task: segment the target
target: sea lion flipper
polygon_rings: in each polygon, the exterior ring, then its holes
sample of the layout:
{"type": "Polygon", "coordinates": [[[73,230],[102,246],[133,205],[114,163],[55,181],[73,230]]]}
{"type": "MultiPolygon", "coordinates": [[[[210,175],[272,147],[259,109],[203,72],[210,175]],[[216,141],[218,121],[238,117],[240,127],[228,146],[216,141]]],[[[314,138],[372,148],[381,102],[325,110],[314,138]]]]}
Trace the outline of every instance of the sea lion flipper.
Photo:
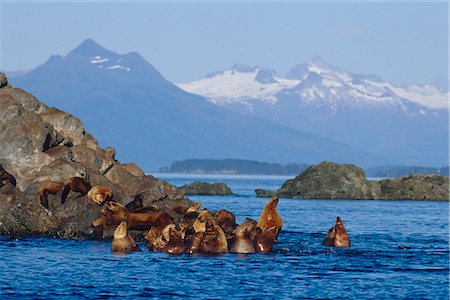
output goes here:
{"type": "Polygon", "coordinates": [[[64,185],[64,187],[61,198],[61,202],[62,206],[64,204],[70,190],[70,187],[68,185],[64,185]]]}

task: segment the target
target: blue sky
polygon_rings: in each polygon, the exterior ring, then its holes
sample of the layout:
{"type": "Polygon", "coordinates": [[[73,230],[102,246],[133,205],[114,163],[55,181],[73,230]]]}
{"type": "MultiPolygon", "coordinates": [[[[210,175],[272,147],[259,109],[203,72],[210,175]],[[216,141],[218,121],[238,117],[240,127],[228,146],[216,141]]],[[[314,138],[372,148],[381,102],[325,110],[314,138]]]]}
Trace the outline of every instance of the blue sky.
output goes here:
{"type": "Polygon", "coordinates": [[[315,56],[321,56],[325,61],[353,72],[378,75],[387,80],[396,83],[430,83],[439,75],[448,77],[448,6],[447,2],[433,3],[332,3],[328,2],[310,3],[235,3],[155,3],[145,2],[133,3],[107,2],[85,3],[24,3],[9,2],[1,4],[1,51],[0,70],[21,70],[33,68],[43,63],[52,54],[65,55],[86,38],[91,38],[110,50],[122,53],[138,51],[168,79],[174,82],[188,82],[214,71],[228,68],[235,64],[256,65],[275,69],[279,74],[284,74],[297,64],[311,60],[315,56]]]}

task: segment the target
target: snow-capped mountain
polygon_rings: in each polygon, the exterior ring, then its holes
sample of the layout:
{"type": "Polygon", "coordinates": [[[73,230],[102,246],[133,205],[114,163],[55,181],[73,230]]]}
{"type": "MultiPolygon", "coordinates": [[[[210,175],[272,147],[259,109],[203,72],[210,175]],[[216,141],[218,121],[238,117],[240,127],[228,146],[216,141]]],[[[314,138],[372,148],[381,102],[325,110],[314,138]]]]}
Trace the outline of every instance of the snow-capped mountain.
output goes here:
{"type": "Polygon", "coordinates": [[[357,105],[368,105],[382,103],[398,104],[399,100],[407,100],[431,108],[449,108],[449,93],[443,93],[437,88],[430,85],[421,86],[415,85],[399,87],[384,81],[376,75],[364,75],[351,73],[325,63],[321,58],[315,58],[309,63],[305,63],[295,66],[285,77],[277,76],[275,71],[258,67],[251,67],[243,65],[237,65],[228,70],[212,73],[197,81],[177,85],[183,89],[189,92],[205,96],[212,102],[221,105],[225,105],[237,102],[244,103],[251,108],[253,101],[275,104],[278,100],[277,93],[288,91],[299,91],[299,101],[315,105],[321,98],[326,100],[329,105],[337,105],[341,102],[357,105]]]}
{"type": "Polygon", "coordinates": [[[448,95],[431,86],[414,86],[400,87],[384,81],[376,75],[365,75],[352,73],[328,64],[318,57],[310,62],[297,65],[285,76],[278,76],[275,72],[257,67],[238,66],[226,71],[217,72],[195,82],[177,85],[183,89],[205,97],[211,102],[245,113],[275,121],[293,128],[307,131],[347,143],[359,148],[370,150],[393,159],[406,161],[411,164],[444,165],[448,164],[448,95]],[[257,79],[262,72],[270,80],[261,81],[257,79]]]}

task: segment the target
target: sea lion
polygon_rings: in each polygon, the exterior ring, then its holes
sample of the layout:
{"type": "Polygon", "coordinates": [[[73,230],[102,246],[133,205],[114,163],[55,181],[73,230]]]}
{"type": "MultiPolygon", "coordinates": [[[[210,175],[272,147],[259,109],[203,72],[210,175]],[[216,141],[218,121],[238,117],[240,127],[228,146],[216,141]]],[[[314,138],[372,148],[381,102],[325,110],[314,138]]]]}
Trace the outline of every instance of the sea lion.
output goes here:
{"type": "Polygon", "coordinates": [[[8,182],[12,184],[15,187],[17,183],[15,177],[5,170],[1,164],[0,165],[0,186],[2,186],[8,182]]]}
{"type": "Polygon", "coordinates": [[[185,252],[184,251],[184,244],[182,236],[182,234],[180,231],[176,230],[175,226],[169,228],[169,238],[168,242],[164,248],[163,247],[162,251],[173,255],[180,255],[185,252]]]}
{"type": "Polygon", "coordinates": [[[114,237],[112,243],[112,252],[126,253],[133,252],[142,252],[142,251],[137,245],[130,235],[127,232],[127,223],[126,221],[122,221],[117,227],[114,232],[114,237]]]}
{"type": "Polygon", "coordinates": [[[139,194],[135,196],[133,200],[126,204],[125,207],[131,212],[138,209],[143,207],[143,196],[140,194],[139,194]]]}
{"type": "Polygon", "coordinates": [[[59,182],[49,181],[47,181],[43,183],[38,187],[37,192],[39,196],[41,205],[43,205],[47,210],[48,208],[48,194],[56,195],[63,187],[64,184],[59,182]]]}
{"type": "Polygon", "coordinates": [[[255,253],[255,248],[252,241],[250,237],[250,233],[253,229],[255,225],[249,219],[237,227],[234,232],[234,236],[232,244],[230,251],[232,253],[246,254],[251,253],[255,253]]]}
{"type": "Polygon", "coordinates": [[[278,235],[278,229],[275,225],[263,231],[256,235],[256,238],[254,242],[255,246],[256,252],[263,253],[267,253],[272,252],[272,249],[273,245],[276,241],[276,239],[278,235]]]}
{"type": "Polygon", "coordinates": [[[106,202],[112,201],[113,197],[113,193],[111,188],[99,185],[92,188],[88,191],[87,196],[88,200],[89,200],[98,205],[101,206],[106,202]]]}
{"type": "Polygon", "coordinates": [[[162,209],[156,204],[152,204],[152,205],[144,207],[138,208],[132,211],[134,213],[139,213],[154,212],[158,212],[162,209]]]}
{"type": "Polygon", "coordinates": [[[279,201],[279,197],[275,197],[267,202],[262,212],[258,221],[257,226],[261,228],[263,231],[274,226],[278,228],[278,233],[280,232],[283,225],[283,223],[282,219],[277,210],[277,206],[279,201]]]}
{"type": "Polygon", "coordinates": [[[111,201],[106,204],[105,209],[102,209],[101,213],[108,219],[114,222],[128,221],[129,228],[140,229],[151,226],[158,226],[163,228],[168,224],[173,223],[173,218],[168,214],[164,212],[151,212],[141,213],[129,212],[124,206],[119,203],[111,201]]]}
{"type": "Polygon", "coordinates": [[[336,218],[336,222],[334,226],[330,228],[327,234],[322,243],[325,246],[337,247],[341,248],[350,247],[351,245],[347,232],[340,217],[339,216],[336,218]]]}
{"type": "Polygon", "coordinates": [[[347,231],[346,230],[340,217],[338,216],[336,219],[336,223],[334,227],[335,231],[334,243],[334,247],[350,247],[350,242],[347,231]]]}
{"type": "Polygon", "coordinates": [[[222,209],[214,214],[214,216],[216,220],[218,225],[220,226],[227,236],[228,239],[229,237],[237,227],[236,220],[235,216],[230,212],[224,209],[222,209]]]}
{"type": "Polygon", "coordinates": [[[187,236],[185,239],[185,249],[186,253],[188,253],[192,254],[197,253],[200,251],[200,247],[203,241],[203,239],[205,234],[204,230],[203,232],[197,232],[192,235],[187,236]]]}
{"type": "Polygon", "coordinates": [[[208,210],[202,210],[194,223],[194,227],[197,232],[204,232],[204,236],[202,242],[200,246],[199,252],[204,253],[216,254],[228,252],[228,243],[224,232],[221,227],[217,224],[208,210]]]}
{"type": "Polygon", "coordinates": [[[65,204],[64,203],[70,191],[71,190],[80,193],[80,195],[84,195],[88,193],[91,188],[91,185],[84,179],[80,177],[72,177],[70,178],[64,182],[64,187],[63,192],[61,198],[61,204],[65,204]]]}
{"type": "Polygon", "coordinates": [[[322,245],[330,247],[333,247],[334,245],[335,232],[335,228],[333,225],[328,231],[328,232],[322,243],[322,245]]]}

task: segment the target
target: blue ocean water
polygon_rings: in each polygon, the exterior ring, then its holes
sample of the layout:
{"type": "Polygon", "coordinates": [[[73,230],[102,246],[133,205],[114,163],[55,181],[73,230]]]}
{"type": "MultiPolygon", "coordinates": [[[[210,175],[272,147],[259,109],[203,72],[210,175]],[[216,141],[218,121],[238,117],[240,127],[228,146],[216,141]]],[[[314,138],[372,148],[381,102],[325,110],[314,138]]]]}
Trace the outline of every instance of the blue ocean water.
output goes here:
{"type": "MultiPolygon", "coordinates": [[[[229,254],[216,256],[198,255],[184,255],[176,257],[163,253],[144,252],[127,255],[115,255],[110,252],[111,242],[63,240],[43,238],[0,238],[0,299],[129,298],[229,298],[233,299],[350,298],[379,298],[449,299],[449,204],[443,202],[421,201],[300,200],[280,199],[279,211],[284,220],[284,227],[272,254],[237,255],[229,254]],[[321,246],[322,239],[333,224],[337,215],[342,217],[353,246],[348,249],[334,249],[321,246]]],[[[288,178],[279,177],[175,175],[157,174],[177,186],[197,180],[213,182],[226,182],[237,195],[233,196],[212,197],[196,196],[189,198],[203,203],[203,207],[213,210],[224,208],[235,213],[239,222],[248,217],[257,219],[267,199],[259,199],[254,196],[254,188],[276,189],[288,178]]]]}

